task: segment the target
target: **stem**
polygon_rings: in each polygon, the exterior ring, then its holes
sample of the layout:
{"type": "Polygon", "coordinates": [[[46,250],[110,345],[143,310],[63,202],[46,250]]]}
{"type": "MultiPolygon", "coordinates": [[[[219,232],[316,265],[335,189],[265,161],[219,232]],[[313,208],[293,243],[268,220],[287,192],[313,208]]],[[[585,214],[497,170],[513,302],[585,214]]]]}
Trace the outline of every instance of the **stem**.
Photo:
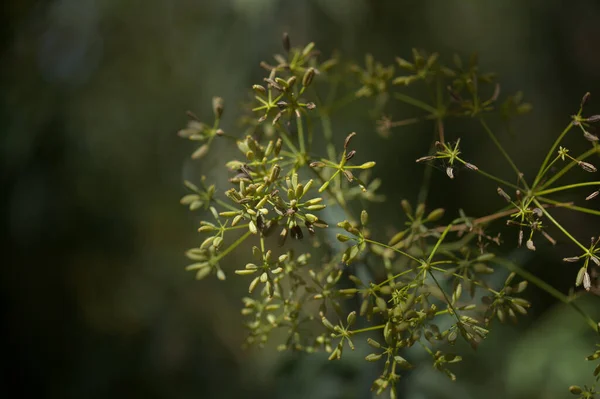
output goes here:
{"type": "Polygon", "coordinates": [[[239,225],[227,227],[226,227],[221,230],[226,231],[236,230],[238,229],[247,228],[249,224],[242,224],[244,225],[239,225]]]}
{"type": "Polygon", "coordinates": [[[394,251],[401,254],[406,257],[418,263],[422,263],[422,261],[405,252],[395,248],[379,242],[368,239],[365,238],[364,241],[369,243],[383,247],[394,251]]]}
{"type": "Polygon", "coordinates": [[[381,329],[385,328],[385,324],[380,325],[374,326],[373,326],[360,329],[356,330],[348,331],[348,334],[352,335],[364,332],[372,331],[381,329]]]}
{"type": "MultiPolygon", "coordinates": [[[[490,138],[494,143],[498,149],[503,155],[514,171],[520,178],[521,174],[520,171],[510,156],[505,150],[500,143],[483,118],[482,116],[479,121],[490,138]]],[[[529,189],[527,183],[523,180],[525,188],[529,189]]]]}
{"type": "Polygon", "coordinates": [[[431,252],[427,260],[427,264],[430,264],[434,255],[441,243],[445,238],[451,229],[454,223],[450,223],[445,229],[440,236],[434,247],[431,252]]]}
{"type": "Polygon", "coordinates": [[[600,216],[600,211],[588,208],[576,206],[571,203],[563,203],[546,198],[542,197],[538,197],[538,199],[542,202],[543,202],[555,205],[572,210],[590,214],[600,216]]]}
{"type": "Polygon", "coordinates": [[[300,112],[297,112],[296,117],[297,124],[298,134],[300,149],[300,153],[305,156],[306,152],[305,145],[304,130],[303,126],[302,119],[300,112]]]}
{"type": "MultiPolygon", "coordinates": [[[[516,190],[520,190],[518,186],[514,184],[499,178],[484,171],[478,168],[476,172],[486,177],[499,183],[507,186],[512,188],[516,190]]],[[[464,164],[468,163],[467,162],[461,159],[462,158],[457,158],[458,161],[464,164]]]]}
{"type": "Polygon", "coordinates": [[[576,183],[568,185],[553,188],[537,192],[534,194],[540,196],[543,195],[550,194],[556,192],[567,190],[580,187],[589,186],[600,185],[600,181],[596,181],[592,182],[588,182],[576,183]]]}
{"type": "Polygon", "coordinates": [[[380,287],[393,280],[414,271],[413,269],[408,269],[393,276],[387,279],[376,285],[378,287],[380,287]]]}
{"type": "Polygon", "coordinates": [[[238,246],[252,234],[250,231],[248,231],[245,233],[234,242],[226,249],[215,258],[215,261],[218,261],[224,257],[238,246]]]}
{"type": "Polygon", "coordinates": [[[599,332],[599,326],[588,314],[575,303],[565,295],[546,282],[529,272],[523,269],[512,261],[505,259],[495,258],[490,261],[496,263],[506,268],[510,271],[516,273],[526,280],[530,282],[550,295],[561,302],[571,307],[583,317],[587,323],[594,331],[599,332]]]}
{"type": "Polygon", "coordinates": [[[534,198],[533,201],[542,211],[547,218],[556,226],[570,239],[581,248],[584,252],[588,252],[588,249],[584,246],[576,239],[550,215],[544,207],[540,204],[538,200],[534,198]]]}
{"type": "Polygon", "coordinates": [[[407,95],[400,93],[394,93],[394,97],[399,100],[408,104],[422,109],[432,114],[436,114],[437,110],[433,107],[428,104],[407,95]]]}
{"type": "Polygon", "coordinates": [[[548,153],[544,161],[541,166],[539,171],[534,181],[533,187],[536,187],[539,182],[543,176],[543,172],[550,159],[556,148],[560,143],[564,137],[572,127],[574,124],[570,123],[562,132],[556,140],[551,148],[548,153]]]}

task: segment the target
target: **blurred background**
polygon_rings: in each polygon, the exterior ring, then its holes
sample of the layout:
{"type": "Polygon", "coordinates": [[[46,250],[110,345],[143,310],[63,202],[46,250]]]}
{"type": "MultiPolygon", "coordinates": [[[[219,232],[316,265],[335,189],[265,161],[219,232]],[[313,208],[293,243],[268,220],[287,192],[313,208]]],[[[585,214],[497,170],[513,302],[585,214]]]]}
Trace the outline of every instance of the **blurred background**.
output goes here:
{"type": "MultiPolygon", "coordinates": [[[[280,354],[270,347],[262,351],[240,349],[245,335],[239,310],[246,288],[243,282],[195,281],[193,273],[185,272],[185,250],[201,242],[196,230],[199,217],[179,204],[185,178],[196,182],[201,174],[217,178],[229,152],[225,149],[197,162],[189,158],[195,147],[175,134],[187,123],[186,110],[191,110],[204,120],[211,121],[211,97],[224,96],[226,103],[224,130],[237,135],[233,109],[246,98],[247,90],[263,76],[258,64],[281,50],[281,32],[289,31],[293,46],[313,42],[327,55],[335,49],[362,62],[365,51],[389,65],[397,54],[408,59],[412,46],[437,51],[448,60],[455,51],[463,56],[478,50],[483,69],[498,72],[504,93],[522,90],[535,109],[516,123],[514,136],[500,130],[500,136],[526,174],[535,170],[551,141],[569,121],[585,91],[592,92],[589,109],[600,114],[600,3],[594,0],[419,1],[331,0],[53,0],[5,0],[2,4],[0,80],[1,250],[2,341],[4,390],[22,398],[370,398],[369,386],[379,369],[365,362],[361,348],[341,362],[329,364],[324,356],[280,354]]],[[[497,327],[476,353],[461,347],[466,359],[457,369],[458,381],[453,384],[426,364],[403,376],[399,389],[403,398],[569,398],[568,385],[591,383],[593,366],[582,359],[594,350],[594,338],[577,315],[532,286],[526,297],[534,303],[532,314],[516,326],[497,327]]],[[[338,143],[352,130],[360,133],[356,141],[362,157],[379,161],[373,173],[382,179],[387,203],[372,210],[373,224],[389,231],[404,221],[399,205],[401,198],[414,199],[422,173],[413,160],[427,153],[431,125],[394,130],[388,140],[376,136],[374,120],[351,109],[335,116],[334,129],[338,143]]],[[[453,182],[436,172],[428,207],[465,208],[469,214],[478,215],[500,205],[494,187],[483,180],[460,178],[453,182]]],[[[506,236],[508,254],[567,294],[578,269],[560,262],[561,257],[575,255],[575,247],[561,239],[555,249],[539,242],[537,254],[512,250],[516,237],[506,236]]],[[[471,162],[502,172],[505,165],[475,126],[459,126],[449,137],[462,137],[471,162]]],[[[598,233],[596,220],[571,215],[567,224],[582,239],[598,233]]],[[[598,297],[584,296],[580,303],[598,318],[598,297]]],[[[399,104],[398,113],[413,111],[399,104]]]]}

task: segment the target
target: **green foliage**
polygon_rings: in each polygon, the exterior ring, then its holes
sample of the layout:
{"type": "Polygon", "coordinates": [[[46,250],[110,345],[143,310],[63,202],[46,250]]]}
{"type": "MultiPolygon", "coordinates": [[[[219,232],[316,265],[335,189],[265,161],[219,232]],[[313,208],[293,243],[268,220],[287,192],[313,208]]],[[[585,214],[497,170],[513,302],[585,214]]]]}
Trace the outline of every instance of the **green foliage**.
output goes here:
{"type": "MultiPolygon", "coordinates": [[[[286,337],[278,348],[309,352],[326,351],[330,360],[340,359],[346,350],[354,350],[356,340],[364,340],[374,349],[365,360],[382,365],[381,374],[373,383],[372,390],[396,397],[395,385],[403,371],[415,366],[403,357],[406,349],[417,345],[430,355],[433,367],[455,381],[454,367],[463,358],[450,350],[459,339],[476,349],[491,331],[495,320],[502,323],[526,316],[531,304],[520,296],[530,282],[576,309],[596,332],[600,326],[562,293],[494,252],[501,243],[500,235],[493,232],[502,221],[517,229],[518,245],[534,252],[542,237],[552,244],[556,242],[547,230],[551,225],[581,250],[580,254],[563,260],[581,265],[574,285],[596,293],[593,268],[600,266],[600,238],[592,237],[590,246],[583,245],[552,214],[552,209],[563,208],[598,216],[600,211],[552,199],[553,193],[600,185],[600,180],[560,185],[555,183],[575,166],[594,174],[597,167],[585,160],[600,152],[597,136],[590,132],[590,125],[600,120],[600,116],[582,116],[590,94],[585,95],[577,113],[550,148],[534,179],[526,179],[486,122],[494,115],[506,121],[531,109],[519,93],[500,101],[500,87],[493,74],[480,72],[476,54],[466,62],[456,55],[448,65],[437,55],[414,50],[410,61],[397,57],[398,75],[394,65],[386,66],[367,54],[364,65],[346,64],[337,55],[322,62],[313,44],[293,49],[286,34],[283,55],[275,55],[276,64],[260,63],[268,73],[263,82],[253,85],[254,103],[238,115],[247,128],[239,139],[218,128],[224,111],[223,99],[213,99],[214,121],[211,128],[195,119],[179,135],[201,143],[192,158],[204,156],[214,139],[235,141],[240,156],[225,163],[232,177],[218,187],[185,183],[192,192],[180,201],[192,210],[203,209],[211,212],[212,221],[201,221],[199,231],[204,237],[200,246],[189,250],[187,256],[195,262],[188,266],[199,279],[214,274],[223,281],[227,275],[218,262],[245,243],[252,242],[244,262],[234,273],[249,280],[248,292],[253,296],[244,299],[243,314],[248,317],[248,344],[264,345],[276,330],[283,330],[286,337]],[[340,144],[333,140],[331,113],[353,101],[362,101],[377,114],[396,100],[417,110],[416,116],[395,122],[380,115],[376,130],[385,138],[396,128],[418,122],[433,123],[436,133],[431,153],[416,160],[418,164],[441,166],[449,179],[455,179],[460,168],[486,177],[499,195],[498,204],[490,204],[490,214],[480,217],[446,216],[444,209],[427,210],[423,196],[418,203],[401,202],[406,221],[391,238],[370,229],[367,209],[355,215],[352,204],[384,201],[375,191],[381,183],[369,174],[376,162],[366,159],[352,146],[353,132],[340,144]],[[473,119],[505,159],[515,179],[509,182],[466,161],[461,148],[461,139],[444,128],[449,118],[473,119]],[[591,148],[575,158],[562,143],[567,134],[579,128],[591,148]],[[432,95],[429,102],[404,93],[405,86],[424,85],[432,95]],[[318,214],[327,207],[338,207],[345,215],[344,220],[324,221],[318,214]],[[312,250],[297,255],[288,240],[311,240],[312,250]],[[498,266],[512,271],[501,286],[493,287],[498,266]],[[324,154],[313,145],[313,136],[319,132],[326,144],[324,154]],[[317,231],[333,229],[337,242],[317,231]],[[353,310],[351,299],[357,299],[360,305],[353,310]]],[[[591,399],[595,388],[571,386],[570,392],[591,399]]],[[[598,196],[598,189],[585,198],[588,202],[598,196]]],[[[425,178],[423,192],[429,191],[429,180],[425,178]]],[[[599,350],[587,359],[600,359],[599,350]]],[[[598,379],[600,365],[593,374],[598,379]]]]}

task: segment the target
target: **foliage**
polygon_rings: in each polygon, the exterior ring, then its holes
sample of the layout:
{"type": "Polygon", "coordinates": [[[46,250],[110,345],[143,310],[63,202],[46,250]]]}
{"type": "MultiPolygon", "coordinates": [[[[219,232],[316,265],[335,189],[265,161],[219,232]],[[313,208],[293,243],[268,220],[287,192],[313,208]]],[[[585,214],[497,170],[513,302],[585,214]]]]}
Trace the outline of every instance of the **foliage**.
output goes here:
{"type": "MultiPolygon", "coordinates": [[[[225,105],[221,98],[213,98],[214,123],[205,125],[195,117],[179,135],[201,143],[192,157],[200,158],[210,151],[213,140],[230,140],[236,144],[240,157],[225,163],[231,174],[227,190],[201,181],[200,187],[186,181],[191,193],[180,200],[192,210],[209,210],[212,219],[201,221],[199,231],[205,237],[199,247],[188,250],[187,256],[195,262],[186,267],[200,279],[213,274],[223,281],[227,275],[219,262],[245,242],[252,242],[245,265],[234,272],[247,280],[250,297],[244,298],[242,312],[248,319],[248,344],[264,345],[277,329],[286,332],[280,350],[329,352],[329,360],[340,359],[346,350],[354,350],[356,340],[365,340],[373,349],[365,361],[380,363],[383,369],[371,388],[378,394],[387,391],[392,398],[396,397],[395,385],[404,370],[414,367],[403,355],[408,347],[418,346],[430,355],[433,367],[454,380],[453,367],[463,358],[449,349],[461,338],[476,350],[496,320],[502,323],[527,315],[531,303],[519,296],[531,283],[573,307],[597,333],[600,326],[572,301],[575,294],[598,291],[595,278],[600,262],[600,237],[592,237],[588,246],[572,235],[552,214],[556,207],[598,216],[600,211],[554,199],[553,194],[583,188],[597,189],[584,198],[589,202],[598,196],[600,181],[557,184],[574,166],[593,174],[597,168],[586,160],[600,151],[592,124],[600,121],[600,115],[583,116],[590,94],[584,96],[576,114],[554,141],[533,180],[524,176],[487,123],[490,118],[499,117],[506,122],[532,109],[520,92],[500,101],[500,87],[493,74],[480,72],[476,54],[466,62],[456,55],[448,65],[437,54],[414,50],[410,61],[398,57],[395,65],[383,65],[367,54],[363,65],[344,62],[338,54],[323,61],[312,43],[302,48],[292,48],[288,35],[283,35],[284,54],[274,55],[275,63],[261,63],[267,75],[260,84],[254,84],[252,105],[238,115],[247,129],[240,139],[219,128],[225,105]],[[418,202],[401,201],[407,222],[388,240],[370,229],[368,210],[353,214],[351,203],[381,202],[386,199],[376,192],[381,183],[369,174],[376,161],[362,159],[353,145],[354,131],[341,144],[334,141],[331,114],[354,101],[364,101],[378,116],[377,131],[384,139],[399,127],[421,122],[434,124],[436,135],[429,153],[415,161],[431,172],[432,166],[441,168],[449,179],[455,179],[459,170],[480,174],[491,181],[499,196],[488,215],[473,218],[464,213],[448,218],[443,209],[425,209],[431,174],[426,172],[418,202]],[[579,270],[574,285],[584,290],[568,296],[501,256],[493,249],[503,244],[496,226],[503,221],[516,229],[517,243],[534,252],[543,238],[552,244],[556,243],[547,228],[553,226],[580,250],[563,261],[578,264],[579,270]],[[473,119],[509,165],[512,180],[506,180],[473,165],[461,151],[461,138],[444,129],[449,118],[473,119]],[[395,121],[381,113],[394,100],[418,110],[416,117],[395,121]],[[578,130],[591,147],[577,157],[572,156],[563,139],[578,130]],[[431,102],[406,94],[405,87],[423,85],[431,95],[431,102]],[[325,221],[319,214],[327,207],[340,207],[345,220],[325,221]],[[288,240],[300,240],[310,237],[314,249],[298,255],[288,240]],[[491,284],[499,266],[511,272],[500,287],[491,284]],[[337,243],[317,231],[336,230],[337,243]],[[314,143],[325,141],[324,154],[314,143]]],[[[569,391],[583,398],[593,398],[596,388],[572,386],[569,391]]],[[[588,360],[600,359],[598,350],[588,360]]],[[[600,366],[593,372],[598,381],[600,366]]]]}

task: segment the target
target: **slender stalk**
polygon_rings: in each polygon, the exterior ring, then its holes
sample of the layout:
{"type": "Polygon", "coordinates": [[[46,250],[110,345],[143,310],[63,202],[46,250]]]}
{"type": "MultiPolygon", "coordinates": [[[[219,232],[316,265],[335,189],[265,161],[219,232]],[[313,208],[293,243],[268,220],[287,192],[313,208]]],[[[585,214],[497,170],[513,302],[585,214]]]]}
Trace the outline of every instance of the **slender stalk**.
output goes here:
{"type": "MultiPolygon", "coordinates": [[[[521,173],[520,171],[510,156],[502,146],[483,118],[484,117],[480,117],[480,122],[482,126],[490,138],[501,153],[510,165],[514,172],[520,177],[521,173]]],[[[525,188],[529,189],[527,183],[523,180],[525,188]]]]}
{"type": "Polygon", "coordinates": [[[248,231],[241,236],[227,248],[216,257],[215,260],[218,261],[223,258],[232,251],[244,241],[252,234],[250,231],[248,231]]]}
{"type": "Polygon", "coordinates": [[[556,140],[551,148],[547,154],[545,159],[541,166],[539,171],[534,180],[533,188],[535,188],[542,178],[543,176],[543,172],[555,151],[555,150],[562,140],[567,133],[568,133],[574,124],[570,123],[562,132],[556,140]]]}
{"type": "Polygon", "coordinates": [[[435,108],[428,104],[412,97],[401,93],[394,93],[394,97],[399,100],[410,105],[412,105],[428,112],[432,114],[437,114],[437,110],[435,108]]]}
{"type": "Polygon", "coordinates": [[[377,330],[385,328],[385,324],[381,324],[383,325],[378,325],[364,328],[350,331],[348,331],[348,334],[352,335],[365,332],[377,330]]]}
{"type": "Polygon", "coordinates": [[[304,157],[306,153],[304,131],[301,113],[297,111],[296,116],[297,128],[298,132],[298,136],[300,148],[300,152],[304,157]]]}
{"type": "Polygon", "coordinates": [[[561,203],[561,202],[542,197],[538,197],[538,199],[542,202],[548,203],[550,204],[557,205],[557,207],[561,207],[580,212],[600,216],[600,211],[588,208],[576,206],[571,203],[561,203]]]}
{"type": "Polygon", "coordinates": [[[586,252],[588,252],[588,249],[584,246],[576,239],[563,227],[551,216],[538,200],[534,198],[533,201],[542,211],[547,218],[557,227],[563,232],[563,234],[573,241],[573,242],[586,252]]]}
{"type": "Polygon", "coordinates": [[[563,191],[580,187],[591,186],[595,186],[600,185],[600,181],[595,181],[593,182],[588,182],[576,183],[558,187],[553,188],[540,191],[536,192],[535,195],[540,196],[549,194],[561,191],[563,191]]]}
{"type": "Polygon", "coordinates": [[[408,258],[418,263],[421,263],[422,261],[405,252],[395,248],[379,242],[365,238],[364,241],[385,248],[393,250],[395,252],[399,253],[408,258]]]}
{"type": "MultiPolygon", "coordinates": [[[[512,188],[516,190],[520,190],[518,186],[505,180],[499,178],[486,172],[481,169],[477,169],[476,172],[496,182],[512,188]]],[[[464,164],[468,163],[467,162],[459,158],[457,158],[457,160],[464,164]]]]}

